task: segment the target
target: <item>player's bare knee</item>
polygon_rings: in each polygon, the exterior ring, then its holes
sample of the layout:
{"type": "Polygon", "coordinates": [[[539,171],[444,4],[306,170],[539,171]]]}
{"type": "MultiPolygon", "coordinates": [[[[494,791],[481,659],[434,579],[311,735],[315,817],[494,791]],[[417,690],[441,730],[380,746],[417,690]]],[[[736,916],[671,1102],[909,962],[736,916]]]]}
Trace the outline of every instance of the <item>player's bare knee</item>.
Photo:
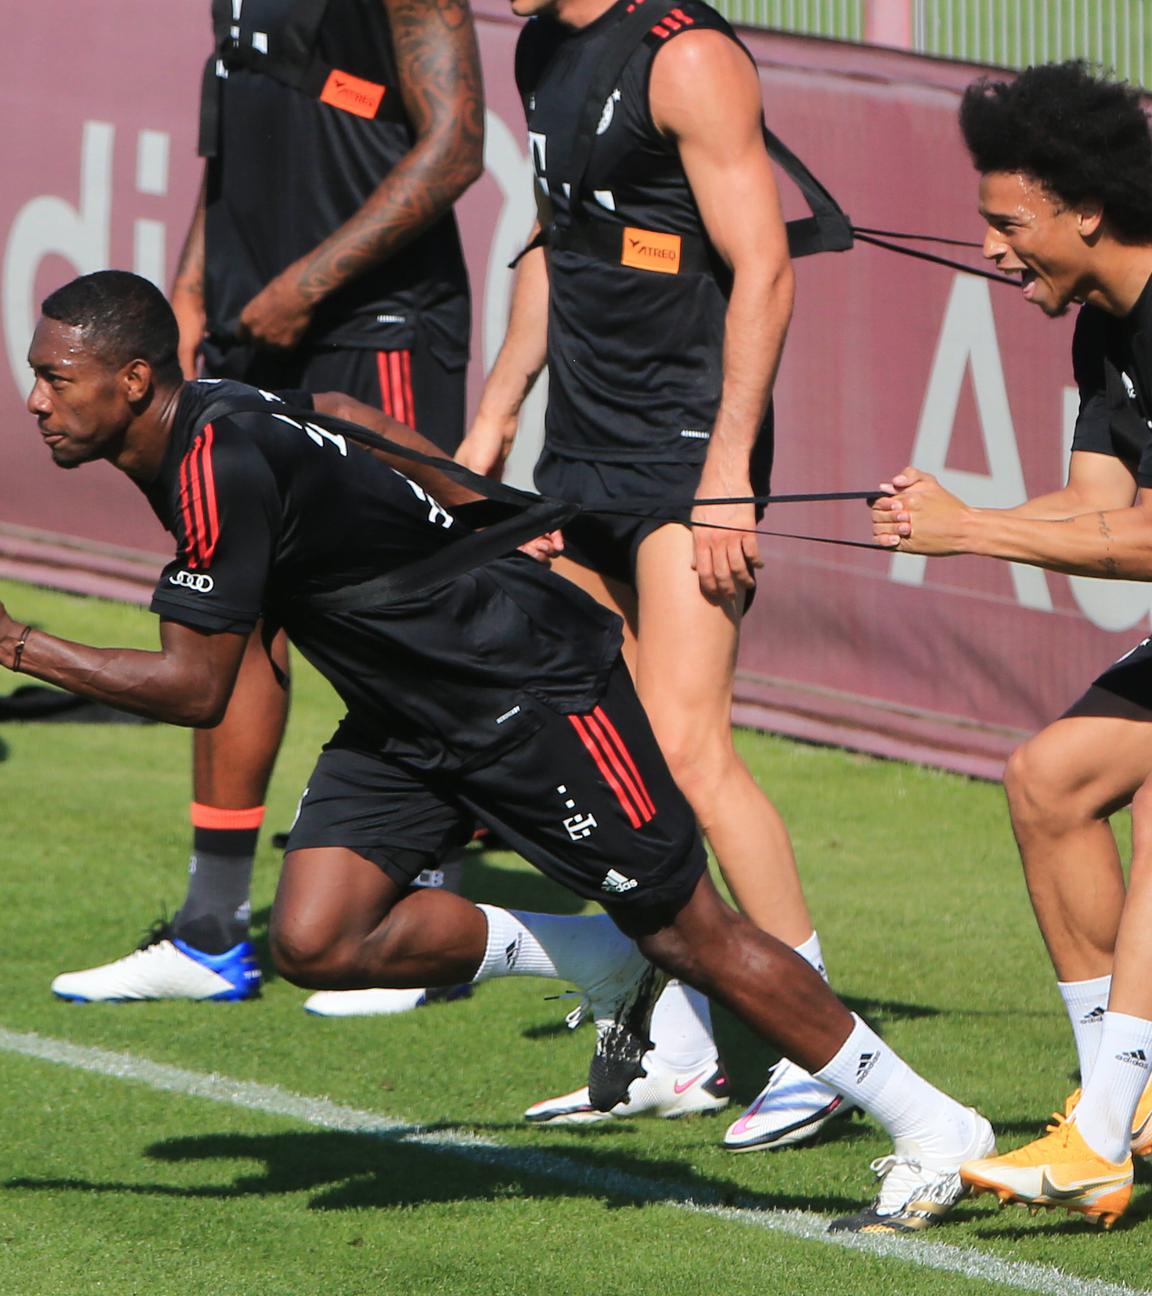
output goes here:
{"type": "Polygon", "coordinates": [[[329,939],[306,928],[274,928],[269,933],[270,948],[274,964],[280,975],[295,985],[312,989],[338,988],[347,983],[349,968],[341,943],[335,939],[329,939]]]}
{"type": "Polygon", "coordinates": [[[677,784],[694,808],[706,807],[719,796],[740,761],[727,735],[717,738],[710,738],[686,731],[672,736],[658,735],[662,753],[677,784]]]}
{"type": "Polygon", "coordinates": [[[1007,760],[1003,782],[1014,829],[1018,836],[1041,832],[1047,835],[1055,835],[1097,818],[1090,790],[1067,750],[1051,742],[1046,731],[1018,747],[1007,760]]]}

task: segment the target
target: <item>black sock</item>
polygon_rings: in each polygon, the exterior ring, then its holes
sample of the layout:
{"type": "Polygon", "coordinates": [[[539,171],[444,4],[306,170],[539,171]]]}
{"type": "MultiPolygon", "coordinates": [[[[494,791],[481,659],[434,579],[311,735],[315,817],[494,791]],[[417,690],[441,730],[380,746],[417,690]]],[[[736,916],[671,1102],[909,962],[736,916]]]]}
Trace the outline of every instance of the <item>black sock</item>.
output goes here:
{"type": "Polygon", "coordinates": [[[193,852],[190,859],[188,890],[184,901],[172,921],[173,934],[195,948],[209,954],[221,954],[247,938],[251,913],[250,892],[255,852],[263,808],[244,811],[214,811],[210,808],[193,805],[193,852]],[[240,820],[244,826],[220,826],[222,819],[226,825],[230,821],[240,820]],[[206,818],[213,820],[211,824],[203,823],[206,818]]]}

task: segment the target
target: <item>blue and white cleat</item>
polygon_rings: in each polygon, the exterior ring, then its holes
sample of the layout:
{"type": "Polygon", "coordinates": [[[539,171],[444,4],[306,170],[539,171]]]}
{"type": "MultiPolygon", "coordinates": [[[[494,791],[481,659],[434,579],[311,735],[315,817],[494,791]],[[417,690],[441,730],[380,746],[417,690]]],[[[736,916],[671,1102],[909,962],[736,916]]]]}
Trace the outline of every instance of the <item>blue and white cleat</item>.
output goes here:
{"type": "Polygon", "coordinates": [[[126,957],[104,965],[57,976],[50,987],[54,995],[71,1002],[116,1002],[162,1000],[236,1001],[254,998],[260,995],[261,974],[253,944],[246,939],[220,955],[208,954],[173,936],[170,925],[158,922],[138,949],[126,957]]]}

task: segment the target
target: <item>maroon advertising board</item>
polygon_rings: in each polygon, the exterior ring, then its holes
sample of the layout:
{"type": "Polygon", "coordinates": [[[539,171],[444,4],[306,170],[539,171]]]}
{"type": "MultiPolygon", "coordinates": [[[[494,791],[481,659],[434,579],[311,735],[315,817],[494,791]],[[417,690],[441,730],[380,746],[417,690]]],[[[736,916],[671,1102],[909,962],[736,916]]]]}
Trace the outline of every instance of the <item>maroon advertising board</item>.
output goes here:
{"type": "MultiPolygon", "coordinates": [[[[167,541],[134,488],[104,465],[68,474],[52,467],[22,406],[28,382],[24,356],[40,297],[75,274],[115,264],[169,283],[200,179],[194,143],[199,76],[210,38],[207,1],[104,0],[97,6],[42,0],[10,14],[0,95],[9,128],[0,139],[0,335],[0,573],[124,598],[144,598],[167,541]]],[[[1146,633],[1152,586],[1087,581],[976,559],[923,559],[765,536],[766,567],[743,641],[736,714],[741,722],[992,776],[1015,741],[1057,715],[1097,672],[1146,633]]],[[[866,246],[797,263],[797,307],[777,389],[777,493],[868,490],[911,461],[932,470],[972,503],[1002,507],[1060,485],[1075,405],[1069,358],[1071,321],[1047,321],[1010,288],[866,246]]],[[[896,52],[770,33],[746,33],[762,74],[767,120],[833,191],[858,226],[977,239],[976,183],[954,124],[958,97],[977,70],[896,52]]],[[[472,399],[502,337],[512,279],[507,268],[532,220],[527,142],[510,72],[518,23],[505,8],[484,0],[477,9],[488,100],[486,172],[459,210],[475,291],[472,399]]],[[[774,505],[764,524],[767,529],[860,541],[869,539],[863,504],[774,505]]],[[[542,390],[528,403],[511,469],[514,481],[527,482],[544,407],[542,390]]],[[[803,214],[798,194],[781,178],[786,214],[803,214]]]]}

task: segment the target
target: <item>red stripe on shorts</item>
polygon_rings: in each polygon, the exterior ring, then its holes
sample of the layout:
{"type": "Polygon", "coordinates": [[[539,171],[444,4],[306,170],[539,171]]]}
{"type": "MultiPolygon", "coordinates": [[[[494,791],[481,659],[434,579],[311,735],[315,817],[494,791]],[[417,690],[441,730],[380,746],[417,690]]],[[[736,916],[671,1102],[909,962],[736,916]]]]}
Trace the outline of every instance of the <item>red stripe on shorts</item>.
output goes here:
{"type": "Polygon", "coordinates": [[[394,417],[392,392],[387,352],[378,352],[376,356],[379,381],[381,393],[381,410],[387,415],[394,417]]]}
{"type": "Polygon", "coordinates": [[[407,414],[406,422],[411,428],[416,429],[416,414],[413,388],[412,383],[411,354],[410,350],[405,350],[400,353],[407,414]]]}
{"type": "Polygon", "coordinates": [[[597,765],[602,775],[615,794],[620,804],[627,814],[631,825],[635,829],[639,829],[644,821],[629,794],[618,779],[601,748],[597,737],[588,724],[588,717],[570,715],[569,719],[587,750],[597,765]]]}
{"type": "Polygon", "coordinates": [[[411,374],[411,352],[407,349],[376,352],[377,365],[381,394],[381,408],[383,412],[410,427],[415,428],[415,406],[411,374]]]}
{"type": "Polygon", "coordinates": [[[599,722],[607,736],[605,745],[608,750],[614,751],[626,768],[627,776],[636,796],[637,804],[644,814],[646,820],[655,816],[656,808],[634,760],[615,726],[601,707],[596,707],[592,714],[593,719],[599,722]]]}

